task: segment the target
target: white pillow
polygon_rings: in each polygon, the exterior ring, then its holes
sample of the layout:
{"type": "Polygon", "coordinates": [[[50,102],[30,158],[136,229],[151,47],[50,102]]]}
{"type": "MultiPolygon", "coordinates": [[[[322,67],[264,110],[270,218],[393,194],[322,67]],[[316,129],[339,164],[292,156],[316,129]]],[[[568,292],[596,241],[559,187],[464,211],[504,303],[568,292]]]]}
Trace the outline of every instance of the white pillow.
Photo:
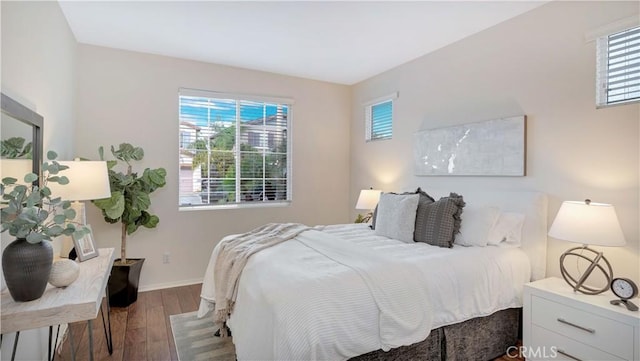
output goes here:
{"type": "Polygon", "coordinates": [[[457,234],[455,238],[454,244],[465,246],[479,246],[483,247],[487,245],[489,233],[496,223],[500,214],[500,209],[497,207],[473,207],[472,206],[464,208],[461,217],[461,224],[460,233],[457,234]]]}
{"type": "Polygon", "coordinates": [[[419,198],[419,194],[413,194],[403,195],[388,193],[381,193],[379,201],[377,211],[375,229],[375,234],[399,240],[408,243],[413,243],[416,215],[419,198]]]}
{"type": "Polygon", "coordinates": [[[524,214],[511,212],[503,212],[499,217],[495,225],[489,233],[488,240],[488,245],[498,245],[503,242],[507,244],[519,246],[521,244],[522,232],[525,217],[524,214]]]}

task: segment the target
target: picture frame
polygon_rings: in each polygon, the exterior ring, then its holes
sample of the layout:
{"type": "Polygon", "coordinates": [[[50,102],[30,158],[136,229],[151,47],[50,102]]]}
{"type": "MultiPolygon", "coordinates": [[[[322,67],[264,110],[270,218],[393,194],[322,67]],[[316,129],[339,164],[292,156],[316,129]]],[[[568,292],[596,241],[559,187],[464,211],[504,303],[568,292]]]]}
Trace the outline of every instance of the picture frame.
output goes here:
{"type": "Polygon", "coordinates": [[[79,262],[82,262],[94,258],[98,256],[98,251],[95,245],[93,238],[93,233],[90,225],[86,225],[89,231],[88,233],[79,238],[74,235],[72,236],[74,245],[79,262]]]}
{"type": "Polygon", "coordinates": [[[416,176],[508,176],[521,177],[526,176],[526,115],[514,116],[421,131],[414,134],[414,171],[416,176]]]}

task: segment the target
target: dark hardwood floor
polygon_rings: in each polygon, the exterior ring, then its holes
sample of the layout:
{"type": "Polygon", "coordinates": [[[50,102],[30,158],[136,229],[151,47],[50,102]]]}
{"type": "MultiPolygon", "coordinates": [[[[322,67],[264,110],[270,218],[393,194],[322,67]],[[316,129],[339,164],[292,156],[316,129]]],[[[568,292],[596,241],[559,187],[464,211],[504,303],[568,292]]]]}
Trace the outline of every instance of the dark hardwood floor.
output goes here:
{"type": "MultiPolygon", "coordinates": [[[[125,361],[153,361],[178,360],[173,339],[169,318],[170,315],[196,311],[199,305],[201,284],[138,293],[138,301],[125,308],[111,308],[111,323],[113,339],[113,354],[109,355],[105,339],[102,319],[99,312],[93,323],[94,360],[125,361]]],[[[88,361],[88,331],[87,322],[80,322],[69,325],[73,335],[77,361],[88,361]]],[[[66,361],[71,360],[69,337],[66,338],[55,357],[56,360],[66,361]]],[[[524,359],[505,356],[494,361],[524,361],[524,359]]]]}

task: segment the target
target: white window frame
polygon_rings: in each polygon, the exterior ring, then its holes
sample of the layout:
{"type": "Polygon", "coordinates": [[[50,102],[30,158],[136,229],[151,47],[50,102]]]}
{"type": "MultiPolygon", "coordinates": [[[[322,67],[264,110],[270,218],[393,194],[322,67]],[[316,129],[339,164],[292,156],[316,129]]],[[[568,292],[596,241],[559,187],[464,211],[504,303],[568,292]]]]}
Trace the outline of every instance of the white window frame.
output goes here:
{"type": "Polygon", "coordinates": [[[365,112],[365,141],[368,142],[392,139],[393,133],[393,123],[395,110],[395,101],[398,97],[398,92],[395,92],[388,95],[376,98],[365,103],[364,102],[365,112]],[[373,115],[373,107],[377,105],[383,104],[391,101],[392,110],[391,119],[391,128],[389,136],[377,137],[373,137],[374,122],[373,115]]]}
{"type": "MultiPolygon", "coordinates": [[[[288,106],[286,131],[287,151],[287,155],[286,200],[268,201],[257,202],[237,201],[232,203],[212,204],[197,204],[183,205],[179,203],[179,211],[209,210],[266,207],[281,207],[290,205],[293,197],[292,170],[293,157],[292,148],[292,132],[293,104],[296,102],[292,98],[242,94],[234,93],[219,92],[204,90],[184,88],[180,88],[178,94],[178,108],[180,105],[180,96],[201,97],[205,98],[255,102],[260,102],[274,104],[283,104],[288,106]]],[[[180,109],[178,109],[178,115],[180,118],[180,109]]],[[[178,170],[180,173],[180,164],[178,164],[178,170]]],[[[182,119],[178,119],[179,125],[182,119]]],[[[237,133],[241,129],[237,127],[237,133]]],[[[239,168],[239,162],[235,167],[239,168]]],[[[236,121],[239,122],[239,115],[236,121]]],[[[236,135],[236,142],[239,140],[236,135]]],[[[180,153],[180,144],[178,150],[180,153]]],[[[181,130],[178,130],[179,135],[181,130]]]]}
{"type": "MultiPolygon", "coordinates": [[[[634,88],[640,85],[640,82],[636,82],[631,85],[627,84],[623,81],[618,81],[613,85],[609,83],[610,72],[609,45],[609,38],[631,30],[636,31],[640,31],[640,27],[636,19],[623,19],[623,21],[606,26],[587,35],[587,40],[596,40],[596,108],[600,108],[618,105],[640,102],[640,95],[619,100],[611,100],[608,93],[611,86],[618,86],[623,85],[623,89],[634,88]]],[[[640,71],[634,71],[632,75],[627,76],[632,79],[637,76],[640,76],[640,71]]]]}

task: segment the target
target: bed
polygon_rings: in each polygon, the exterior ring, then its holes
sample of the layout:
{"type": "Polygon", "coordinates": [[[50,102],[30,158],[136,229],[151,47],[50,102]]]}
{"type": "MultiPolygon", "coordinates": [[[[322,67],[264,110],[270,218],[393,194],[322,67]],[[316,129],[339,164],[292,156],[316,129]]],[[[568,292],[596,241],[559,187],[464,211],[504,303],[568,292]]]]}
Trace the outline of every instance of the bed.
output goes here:
{"type": "MultiPolygon", "coordinates": [[[[507,347],[514,344],[518,330],[518,310],[522,305],[522,285],[528,281],[544,278],[546,264],[547,196],[534,192],[465,192],[463,196],[471,215],[473,207],[489,207],[523,215],[519,244],[500,244],[482,247],[467,247],[458,245],[448,248],[417,242],[408,243],[381,235],[363,224],[319,226],[301,233],[291,240],[277,244],[250,257],[240,276],[235,307],[228,321],[239,360],[299,360],[319,360],[446,359],[488,359],[504,353],[507,347]]],[[[215,300],[213,273],[217,246],[213,253],[204,280],[199,316],[204,317],[213,309],[215,300]]],[[[430,191],[437,198],[448,193],[430,191]]]]}

